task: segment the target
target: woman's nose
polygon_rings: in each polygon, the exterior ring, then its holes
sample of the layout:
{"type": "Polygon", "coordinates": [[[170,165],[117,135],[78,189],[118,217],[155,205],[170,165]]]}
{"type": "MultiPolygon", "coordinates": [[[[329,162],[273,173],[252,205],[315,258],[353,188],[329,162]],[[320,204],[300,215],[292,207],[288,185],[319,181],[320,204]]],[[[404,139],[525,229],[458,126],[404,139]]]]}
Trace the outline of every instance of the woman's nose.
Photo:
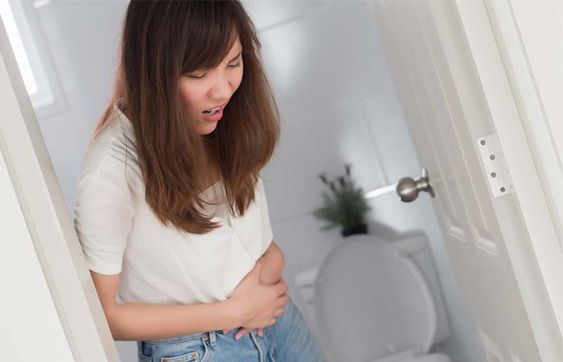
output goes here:
{"type": "Polygon", "coordinates": [[[218,99],[222,99],[226,100],[229,99],[232,93],[233,89],[230,79],[226,78],[219,78],[214,82],[212,87],[210,88],[209,93],[210,98],[218,99]]]}

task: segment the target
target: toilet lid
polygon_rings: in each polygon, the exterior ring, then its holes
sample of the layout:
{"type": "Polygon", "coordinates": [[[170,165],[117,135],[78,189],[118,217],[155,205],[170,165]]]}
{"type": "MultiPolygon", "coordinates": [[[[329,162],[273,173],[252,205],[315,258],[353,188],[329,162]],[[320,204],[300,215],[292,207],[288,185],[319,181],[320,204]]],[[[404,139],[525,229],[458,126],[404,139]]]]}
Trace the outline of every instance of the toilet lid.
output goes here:
{"type": "Polygon", "coordinates": [[[340,245],[333,249],[321,266],[315,284],[314,311],[320,335],[324,343],[336,360],[359,361],[373,360],[403,351],[415,351],[425,353],[429,351],[436,329],[436,312],[431,292],[422,274],[416,266],[408,257],[404,257],[388,245],[388,241],[373,235],[355,235],[349,237],[340,245]]]}

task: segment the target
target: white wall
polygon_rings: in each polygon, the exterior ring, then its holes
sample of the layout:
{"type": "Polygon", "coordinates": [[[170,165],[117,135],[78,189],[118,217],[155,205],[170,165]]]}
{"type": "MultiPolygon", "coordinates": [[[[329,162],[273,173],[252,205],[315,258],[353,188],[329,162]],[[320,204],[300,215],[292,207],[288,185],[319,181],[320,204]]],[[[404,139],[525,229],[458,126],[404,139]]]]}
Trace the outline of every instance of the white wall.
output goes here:
{"type": "MultiPolygon", "coordinates": [[[[286,279],[291,282],[295,273],[319,264],[331,249],[342,241],[338,230],[320,231],[321,223],[309,213],[321,204],[321,186],[317,173],[326,172],[330,175],[342,174],[344,162],[351,162],[353,175],[365,190],[391,183],[404,176],[419,176],[420,170],[383,56],[371,14],[363,1],[322,2],[274,2],[262,1],[244,1],[260,32],[265,62],[282,116],[282,134],[279,148],[264,174],[275,239],[287,255],[286,279]]],[[[62,114],[39,120],[49,151],[68,204],[72,208],[84,150],[90,133],[108,98],[114,71],[120,27],[127,1],[53,1],[36,12],[70,108],[62,114]]],[[[421,229],[428,234],[439,272],[452,323],[453,337],[445,346],[455,361],[472,361],[471,349],[463,341],[469,339],[465,312],[443,246],[443,242],[428,198],[425,194],[413,204],[401,204],[394,195],[390,194],[371,201],[370,220],[384,223],[400,232],[421,229]]],[[[124,361],[133,361],[136,355],[134,342],[116,342],[124,361]]],[[[294,300],[300,302],[291,284],[290,292],[294,300]]]]}
{"type": "Polygon", "coordinates": [[[39,122],[69,208],[73,207],[82,160],[82,156],[92,129],[109,97],[109,93],[117,60],[117,52],[120,26],[128,1],[87,1],[52,1],[36,10],[36,18],[43,32],[41,41],[45,41],[50,53],[45,56],[53,62],[67,101],[68,109],[54,116],[39,118],[39,122]]]}

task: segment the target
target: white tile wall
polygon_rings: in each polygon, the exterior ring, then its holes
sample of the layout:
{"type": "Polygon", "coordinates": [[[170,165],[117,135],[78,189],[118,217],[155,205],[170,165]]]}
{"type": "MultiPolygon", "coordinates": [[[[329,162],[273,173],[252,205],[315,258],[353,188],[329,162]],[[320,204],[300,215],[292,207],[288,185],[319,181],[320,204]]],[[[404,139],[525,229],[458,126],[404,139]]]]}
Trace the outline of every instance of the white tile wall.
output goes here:
{"type": "Polygon", "coordinates": [[[352,164],[352,173],[358,181],[359,185],[366,189],[382,186],[385,182],[378,156],[371,135],[369,125],[365,118],[361,103],[352,98],[342,98],[339,102],[328,104],[320,109],[314,114],[284,124],[280,143],[275,155],[265,173],[264,180],[269,193],[271,203],[278,206],[271,208],[272,223],[282,222],[290,218],[306,214],[322,204],[321,191],[324,186],[318,177],[319,173],[326,172],[328,177],[332,178],[345,173],[344,163],[348,162],[352,164]]]}

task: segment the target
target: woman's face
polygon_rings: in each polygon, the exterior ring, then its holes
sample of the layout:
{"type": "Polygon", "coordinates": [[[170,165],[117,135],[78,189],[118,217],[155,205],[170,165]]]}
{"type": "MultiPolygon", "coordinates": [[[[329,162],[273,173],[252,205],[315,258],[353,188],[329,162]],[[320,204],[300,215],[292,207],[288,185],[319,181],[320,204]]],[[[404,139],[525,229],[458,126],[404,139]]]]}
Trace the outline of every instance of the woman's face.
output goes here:
{"type": "Polygon", "coordinates": [[[187,74],[182,75],[179,82],[180,95],[184,103],[189,119],[196,122],[196,127],[200,135],[205,135],[214,131],[223,113],[223,107],[228,106],[228,102],[241,83],[243,74],[242,50],[242,46],[238,37],[233,46],[229,51],[227,55],[217,67],[210,69],[203,69],[187,74]],[[219,107],[219,112],[208,114],[204,113],[205,110],[213,109],[219,107]]]}

